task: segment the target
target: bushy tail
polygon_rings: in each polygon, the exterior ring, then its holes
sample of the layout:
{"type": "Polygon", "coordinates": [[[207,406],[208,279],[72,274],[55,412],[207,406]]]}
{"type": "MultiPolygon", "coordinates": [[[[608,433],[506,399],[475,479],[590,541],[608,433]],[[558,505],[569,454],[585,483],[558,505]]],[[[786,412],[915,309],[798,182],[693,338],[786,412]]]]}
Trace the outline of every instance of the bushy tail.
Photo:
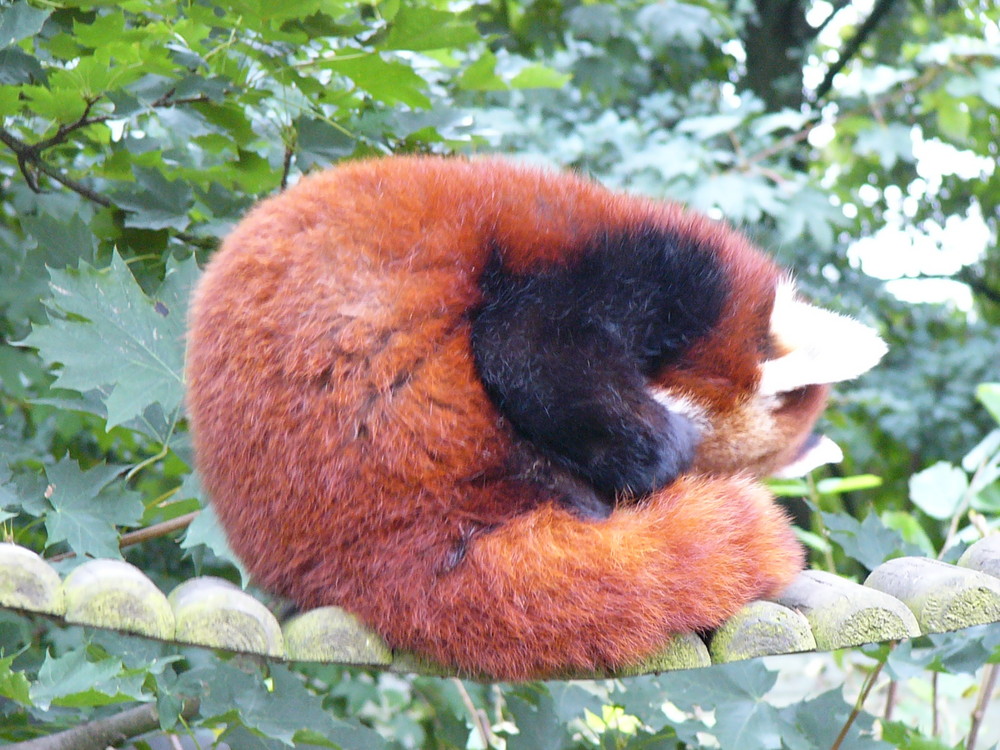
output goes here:
{"type": "Polygon", "coordinates": [[[396,611],[378,619],[380,627],[395,645],[409,648],[467,673],[509,680],[536,678],[578,670],[608,669],[636,662],[664,647],[671,634],[713,628],[751,600],[776,595],[802,567],[802,552],[783,513],[763,487],[748,479],[685,477],[638,506],[621,509],[604,521],[582,520],[549,503],[476,538],[463,561],[447,574],[440,575],[429,588],[410,587],[396,591],[396,611]]]}

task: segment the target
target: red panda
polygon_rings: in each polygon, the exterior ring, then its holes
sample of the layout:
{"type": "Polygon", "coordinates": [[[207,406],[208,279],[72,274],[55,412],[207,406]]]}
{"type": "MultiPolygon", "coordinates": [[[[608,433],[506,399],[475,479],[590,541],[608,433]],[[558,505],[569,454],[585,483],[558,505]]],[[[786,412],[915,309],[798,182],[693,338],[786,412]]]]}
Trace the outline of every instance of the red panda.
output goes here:
{"type": "Polygon", "coordinates": [[[679,206],[611,192],[580,177],[493,160],[397,157],[350,163],[309,177],[253,209],[217,251],[193,295],[188,342],[187,398],[198,469],[232,546],[259,585],[306,608],[336,604],[359,616],[396,649],[406,649],[465,674],[515,680],[627,666],[663,648],[674,633],[711,629],[752,599],[776,596],[801,568],[804,559],[785,516],[756,478],[807,458],[813,423],[826,403],[827,383],[854,377],[878,361],[884,346],[869,328],[799,301],[789,278],[739,233],[679,206]]]}

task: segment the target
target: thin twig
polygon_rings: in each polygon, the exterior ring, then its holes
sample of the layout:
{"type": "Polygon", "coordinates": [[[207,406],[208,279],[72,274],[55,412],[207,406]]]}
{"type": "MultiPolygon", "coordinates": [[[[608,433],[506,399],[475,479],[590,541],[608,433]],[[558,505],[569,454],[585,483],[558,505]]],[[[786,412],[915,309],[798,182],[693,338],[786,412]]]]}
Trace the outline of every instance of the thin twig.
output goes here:
{"type": "MultiPolygon", "coordinates": [[[[202,511],[195,511],[140,529],[123,534],[119,541],[119,547],[123,548],[144,542],[155,538],[159,538],[171,533],[188,527],[202,511]]],[[[76,553],[72,551],[56,555],[48,559],[49,562],[57,562],[75,557],[76,553]]]]}
{"type": "Polygon", "coordinates": [[[77,193],[83,197],[103,207],[109,208],[115,206],[111,200],[81,183],[63,174],[58,170],[45,162],[39,157],[33,160],[34,167],[51,178],[77,193]]]}
{"type": "Polygon", "coordinates": [[[809,32],[808,39],[815,39],[842,10],[851,4],[850,0],[839,0],[831,4],[832,8],[830,13],[826,16],[821,23],[809,32]]]}
{"type": "Polygon", "coordinates": [[[931,679],[932,695],[932,727],[931,736],[935,737],[939,736],[939,722],[938,699],[938,682],[939,672],[934,672],[931,679]]]}
{"type": "Polygon", "coordinates": [[[29,167],[41,172],[93,202],[105,207],[113,206],[111,200],[79,182],[66,176],[43,160],[38,150],[33,145],[25,143],[5,129],[0,128],[0,140],[14,152],[17,157],[19,167],[29,186],[34,192],[40,192],[37,181],[31,173],[29,167]]]}
{"type": "MultiPolygon", "coordinates": [[[[860,714],[864,704],[867,698],[874,686],[888,658],[888,651],[885,658],[878,662],[866,680],[852,710],[831,747],[831,750],[839,750],[847,735],[850,728],[860,714]]],[[[889,651],[896,647],[896,641],[890,644],[889,651]]]]}
{"type": "Polygon", "coordinates": [[[871,12],[859,28],[855,35],[851,38],[839,54],[837,61],[828,68],[826,75],[816,90],[814,97],[816,101],[823,99],[832,87],[835,76],[842,70],[858,51],[861,46],[874,31],[882,19],[892,7],[897,0],[878,0],[871,12]]]}
{"type": "Polygon", "coordinates": [[[982,488],[982,474],[992,465],[989,456],[984,456],[970,478],[950,521],[946,536],[937,557],[941,559],[946,551],[950,548],[958,532],[959,523],[971,506],[972,500],[982,488]]]}
{"type": "Polygon", "coordinates": [[[101,123],[111,119],[111,115],[103,115],[91,118],[90,113],[99,98],[85,99],[86,104],[84,111],[74,123],[59,125],[55,134],[47,139],[31,144],[30,148],[38,154],[53,146],[63,143],[70,133],[93,124],[101,123]]]}
{"type": "Polygon", "coordinates": [[[469,713],[473,724],[476,728],[482,742],[483,746],[488,748],[494,746],[492,731],[487,718],[482,712],[477,709],[475,705],[461,680],[457,678],[452,678],[452,681],[455,685],[465,706],[469,713]]]}
{"type": "Polygon", "coordinates": [[[972,713],[970,731],[964,750],[974,750],[985,712],[995,690],[998,675],[997,664],[988,664],[984,669],[982,686],[974,709],[972,713]]]}
{"type": "Polygon", "coordinates": [[[283,162],[283,166],[280,184],[281,191],[287,189],[288,178],[290,173],[294,151],[293,147],[290,143],[285,146],[283,162]]]}
{"type": "Polygon", "coordinates": [[[885,708],[883,714],[883,720],[887,722],[890,721],[894,710],[897,695],[898,683],[896,680],[891,680],[887,688],[885,708]]]}

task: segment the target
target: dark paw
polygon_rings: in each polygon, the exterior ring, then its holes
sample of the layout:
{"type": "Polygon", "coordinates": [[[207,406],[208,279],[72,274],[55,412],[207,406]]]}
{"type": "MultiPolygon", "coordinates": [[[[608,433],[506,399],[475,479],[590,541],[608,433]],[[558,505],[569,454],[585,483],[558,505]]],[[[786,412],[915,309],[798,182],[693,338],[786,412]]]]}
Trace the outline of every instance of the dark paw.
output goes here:
{"type": "Polygon", "coordinates": [[[657,405],[661,413],[631,425],[624,425],[617,435],[612,436],[595,452],[586,473],[600,493],[615,496],[642,497],[672,482],[691,465],[699,438],[697,430],[688,418],[664,410],[657,405]]]}

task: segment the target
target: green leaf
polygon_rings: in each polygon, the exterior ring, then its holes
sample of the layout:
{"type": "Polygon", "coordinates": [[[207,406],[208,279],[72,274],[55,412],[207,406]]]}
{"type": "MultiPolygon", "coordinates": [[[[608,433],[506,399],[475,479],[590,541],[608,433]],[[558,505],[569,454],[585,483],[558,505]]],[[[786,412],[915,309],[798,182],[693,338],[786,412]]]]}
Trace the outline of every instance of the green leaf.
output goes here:
{"type": "Polygon", "coordinates": [[[0,88],[0,117],[6,118],[15,114],[21,110],[21,102],[18,90],[12,86],[4,86],[0,88]]]}
{"type": "Polygon", "coordinates": [[[522,690],[507,697],[507,707],[513,717],[518,728],[518,733],[509,737],[507,741],[507,750],[557,750],[566,746],[567,732],[566,725],[555,712],[552,695],[540,685],[543,689],[529,694],[522,690]]]}
{"type": "Polygon", "coordinates": [[[541,64],[530,64],[521,69],[510,81],[510,87],[517,89],[546,88],[561,88],[571,80],[573,76],[566,74],[562,74],[551,68],[541,64]]]}
{"type": "MultiPolygon", "coordinates": [[[[244,586],[249,580],[248,571],[229,546],[223,529],[210,503],[198,515],[187,528],[180,546],[190,553],[194,548],[203,545],[209,549],[217,556],[222,559],[230,562],[238,569],[244,586]]],[[[180,497],[186,497],[192,494],[192,488],[187,479],[179,492],[180,497]]],[[[202,497],[199,484],[197,490],[197,496],[202,497]]],[[[196,478],[197,474],[193,472],[188,479],[196,478]]]]}
{"type": "Polygon", "coordinates": [[[143,507],[140,496],[125,489],[122,483],[112,484],[122,472],[124,467],[109,465],[100,465],[86,472],[82,471],[73,460],[66,458],[45,470],[49,485],[46,493],[52,509],[46,516],[45,522],[49,545],[65,541],[77,555],[105,558],[120,558],[117,525],[135,525],[141,520],[143,507]]]}
{"type": "Polygon", "coordinates": [[[880,518],[887,528],[897,530],[906,542],[917,546],[925,556],[934,556],[936,552],[934,546],[926,532],[915,517],[910,513],[899,511],[885,511],[880,514],[880,518]]]}
{"type": "Polygon", "coordinates": [[[824,495],[835,495],[875,488],[882,485],[882,479],[877,476],[868,474],[866,475],[856,475],[848,477],[833,477],[820,480],[817,484],[817,493],[824,495]]]}
{"type": "Polygon", "coordinates": [[[158,169],[134,168],[136,184],[118,191],[115,196],[117,204],[126,211],[126,226],[151,230],[172,229],[181,231],[187,228],[190,222],[188,212],[193,204],[192,191],[190,185],[180,180],[168,181],[158,169]]]}
{"type": "Polygon", "coordinates": [[[65,123],[76,121],[84,114],[87,104],[76,88],[66,85],[50,89],[41,85],[21,86],[21,93],[30,104],[31,108],[38,116],[65,123]]]}
{"type": "Polygon", "coordinates": [[[414,71],[410,65],[395,61],[386,61],[377,52],[358,56],[345,55],[324,61],[323,66],[334,72],[348,77],[361,89],[367,92],[374,98],[389,104],[401,103],[417,108],[430,108],[431,102],[424,92],[427,86],[426,81],[414,71]]]}
{"type": "Polygon", "coordinates": [[[882,739],[891,744],[889,746],[906,750],[953,750],[953,745],[938,739],[925,736],[915,728],[902,721],[890,722],[882,721],[882,739]]]}
{"type": "Polygon", "coordinates": [[[36,35],[41,29],[52,10],[31,8],[25,0],[20,0],[0,11],[0,49],[3,49],[23,39],[36,35]]]}
{"type": "Polygon", "coordinates": [[[810,489],[809,485],[805,480],[794,478],[790,479],[776,478],[766,478],[765,483],[768,489],[777,497],[806,497],[810,495],[810,489]]]}
{"type": "Polygon", "coordinates": [[[297,734],[314,732],[347,748],[383,748],[386,744],[376,733],[357,724],[336,719],[324,707],[319,697],[308,690],[299,676],[283,665],[272,665],[269,670],[271,686],[267,686],[259,674],[249,674],[226,664],[218,664],[185,674],[185,681],[201,683],[201,687],[192,687],[193,693],[202,696],[201,714],[206,717],[231,716],[235,710],[245,726],[290,747],[295,745],[294,739],[297,734]]]}
{"type": "Polygon", "coordinates": [[[15,487],[11,481],[12,475],[9,466],[4,462],[0,461],[0,508],[13,507],[19,503],[15,487]]]}
{"type": "Polygon", "coordinates": [[[510,88],[509,84],[496,73],[496,57],[491,51],[487,50],[477,59],[465,69],[456,84],[464,90],[481,91],[491,91],[506,90],[510,88]]]}
{"type": "Polygon", "coordinates": [[[909,481],[909,494],[913,503],[930,516],[939,520],[950,519],[958,508],[969,486],[968,477],[962,469],[942,461],[912,476],[909,481]]]}
{"type": "Polygon", "coordinates": [[[446,48],[463,48],[481,38],[479,32],[473,23],[461,20],[457,15],[451,12],[424,7],[404,4],[392,20],[389,27],[389,33],[384,48],[394,50],[412,50],[416,51],[446,48]]]}
{"type": "Polygon", "coordinates": [[[743,662],[661,676],[666,698],[685,711],[692,711],[696,706],[705,709],[715,709],[716,723],[709,731],[716,736],[721,746],[749,750],[759,748],[781,748],[783,739],[790,745],[796,736],[795,730],[766,697],[776,681],[778,675],[758,662],[743,662]]]}
{"type": "Polygon", "coordinates": [[[30,682],[22,672],[14,671],[10,668],[17,655],[0,658],[0,695],[23,705],[31,705],[30,690],[30,682]]]}
{"type": "Polygon", "coordinates": [[[194,277],[193,260],[174,266],[174,273],[179,274],[176,288],[165,282],[163,299],[151,298],[144,294],[121,257],[116,252],[109,267],[97,270],[82,261],[78,270],[52,270],[50,286],[53,296],[48,302],[50,309],[66,317],[50,317],[49,324],[37,326],[22,343],[37,349],[46,362],[62,364],[54,385],[83,393],[100,388],[107,411],[108,427],[119,425],[141,415],[153,404],[159,404],[168,415],[180,409],[183,392],[183,338],[185,325],[184,306],[179,300],[180,290],[194,277]]]}
{"type": "Polygon", "coordinates": [[[809,549],[814,550],[823,554],[827,554],[832,548],[830,542],[822,536],[813,532],[794,526],[793,530],[797,539],[805,546],[809,549]]]}
{"type": "Polygon", "coordinates": [[[991,431],[970,451],[962,458],[962,468],[970,474],[974,474],[979,470],[992,462],[1000,461],[1000,428],[991,431]]]}
{"type": "Polygon", "coordinates": [[[822,519],[828,531],[830,539],[841,547],[845,554],[861,563],[868,569],[872,570],[886,560],[899,554],[920,554],[919,548],[906,543],[898,531],[886,527],[874,512],[869,512],[863,522],[859,522],[850,516],[845,514],[822,512],[822,519]]]}
{"type": "Polygon", "coordinates": [[[145,675],[141,670],[125,670],[119,659],[107,658],[96,661],[88,661],[86,648],[81,647],[57,658],[48,654],[38,673],[38,679],[31,688],[31,700],[39,708],[46,710],[52,705],[72,707],[93,707],[140,700],[147,701],[153,698],[142,689],[145,675]]]}
{"type": "Polygon", "coordinates": [[[155,311],[161,320],[171,321],[170,331],[171,335],[180,333],[181,337],[186,329],[187,310],[192,291],[202,272],[193,256],[180,261],[173,257],[168,258],[163,282],[153,296],[155,311]]]}
{"type": "Polygon", "coordinates": [[[1000,383],[983,383],[978,386],[976,390],[976,397],[980,401],[995,420],[1000,424],[1000,383]]]}
{"type": "Polygon", "coordinates": [[[304,171],[317,166],[321,167],[334,163],[353,152],[356,144],[356,140],[343,131],[322,120],[313,118],[301,118],[296,122],[297,144],[296,158],[298,166],[304,171]]]}
{"type": "Polygon", "coordinates": [[[849,720],[852,707],[844,701],[842,690],[838,687],[812,699],[795,703],[781,710],[782,719],[793,728],[784,739],[789,750],[816,750],[836,745],[843,750],[890,750],[891,746],[884,742],[873,740],[869,735],[873,720],[871,716],[862,712],[853,722],[844,738],[839,738],[839,733],[849,720]]]}

